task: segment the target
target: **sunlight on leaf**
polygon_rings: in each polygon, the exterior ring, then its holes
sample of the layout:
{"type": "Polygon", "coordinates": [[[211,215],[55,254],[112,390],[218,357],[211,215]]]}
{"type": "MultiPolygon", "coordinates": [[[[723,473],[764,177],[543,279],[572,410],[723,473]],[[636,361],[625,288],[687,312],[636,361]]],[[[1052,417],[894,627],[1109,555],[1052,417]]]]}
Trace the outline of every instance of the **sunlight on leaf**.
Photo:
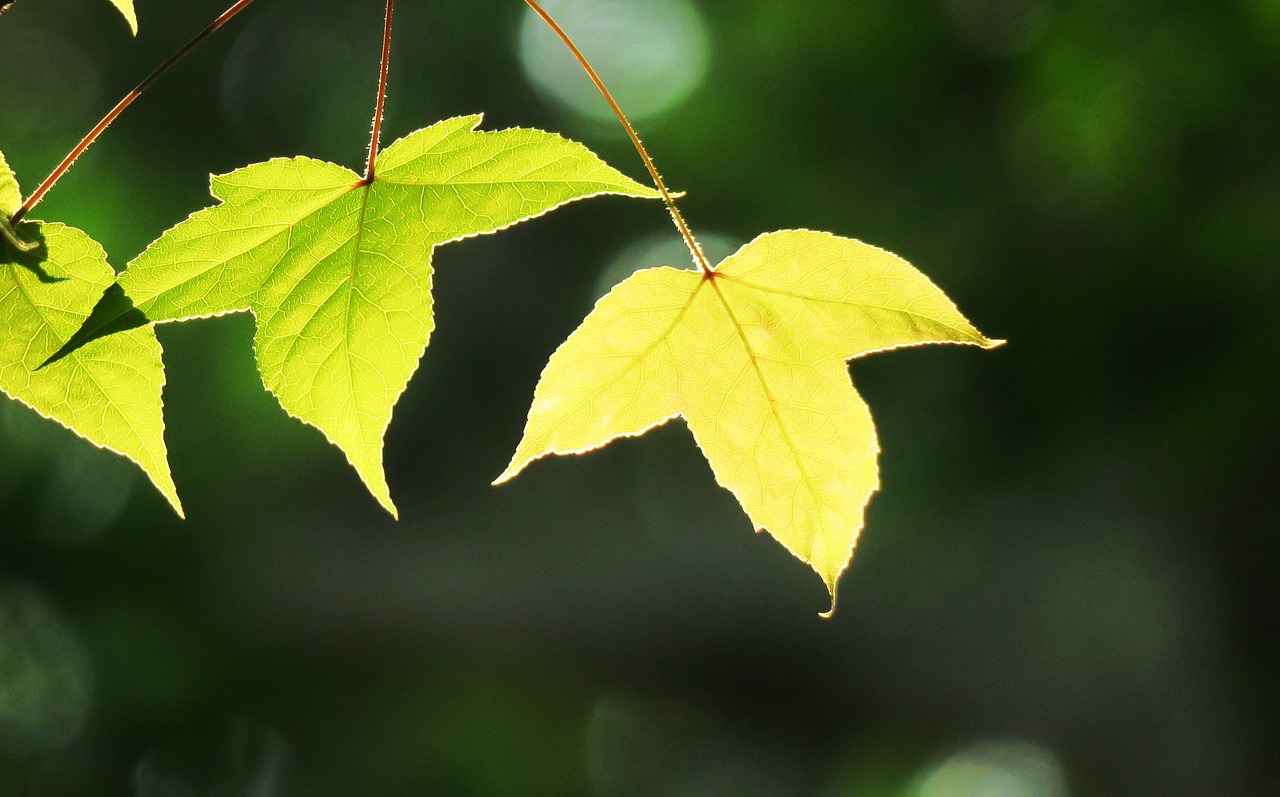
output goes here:
{"type": "Polygon", "coordinates": [[[138,24],[133,0],[109,0],[120,12],[124,17],[135,37],[138,32],[138,24]]]}
{"type": "Polygon", "coordinates": [[[638,435],[679,415],[685,419],[720,484],[734,493],[758,530],[765,529],[821,576],[834,602],[838,578],[850,560],[871,494],[878,488],[877,439],[869,410],[850,382],[845,361],[865,354],[906,346],[946,342],[992,347],[1000,344],[981,335],[925,276],[897,256],[860,242],[820,232],[793,230],[762,235],[728,258],[708,277],[697,271],[660,267],[638,272],[614,288],[552,356],[536,389],[525,432],[509,466],[495,483],[510,480],[533,460],[552,454],[578,454],[598,448],[619,437],[638,435]]]}
{"type": "MultiPolygon", "coordinates": [[[[95,302],[115,280],[102,247],[78,229],[55,223],[25,222],[13,232],[23,244],[21,248],[0,240],[0,347],[0,390],[100,447],[121,454],[139,465],[180,516],[182,510],[168,465],[163,433],[161,394],[164,381],[160,347],[152,329],[138,329],[90,343],[43,369],[40,364],[83,324],[95,302]]],[[[0,156],[0,219],[6,221],[20,203],[16,180],[0,156]]]]}
{"type": "Polygon", "coordinates": [[[15,175],[8,165],[2,153],[0,153],[0,213],[6,222],[22,204],[22,197],[20,188],[15,175]]]}
{"type": "Polygon", "coordinates": [[[129,312],[149,322],[174,321],[251,310],[257,319],[255,352],[264,383],[289,414],[317,428],[343,451],[381,506],[396,515],[383,470],[383,439],[395,404],[416,369],[432,331],[431,258],[435,245],[499,230],[572,201],[604,193],[654,198],[658,195],[608,166],[583,146],[547,132],[523,129],[478,133],[479,115],[449,119],[403,138],[380,152],[373,183],[340,166],[307,158],[276,159],[213,178],[211,191],[222,204],[197,212],[155,241],[119,277],[126,297],[106,295],[91,321],[63,350],[104,333],[129,312]]]}

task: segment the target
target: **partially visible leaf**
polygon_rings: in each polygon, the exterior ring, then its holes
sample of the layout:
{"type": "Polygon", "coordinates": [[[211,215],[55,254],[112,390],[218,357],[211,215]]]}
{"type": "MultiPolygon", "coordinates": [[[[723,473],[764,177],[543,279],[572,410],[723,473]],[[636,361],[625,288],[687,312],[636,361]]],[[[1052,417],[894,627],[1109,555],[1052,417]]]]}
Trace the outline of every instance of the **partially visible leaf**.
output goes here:
{"type": "Polygon", "coordinates": [[[11,225],[10,219],[22,203],[21,191],[14,174],[0,152],[0,239],[19,252],[27,252],[32,250],[36,245],[21,239],[11,225]]]}
{"type": "MultiPolygon", "coordinates": [[[[84,322],[95,302],[115,279],[102,248],[82,231],[61,224],[29,222],[18,225],[14,235],[31,250],[23,251],[0,239],[0,366],[0,390],[99,446],[123,455],[139,465],[180,516],[182,510],[169,469],[163,434],[161,395],[164,379],[159,342],[150,328],[132,330],[124,334],[94,341],[43,369],[39,366],[84,322]]],[[[21,201],[15,178],[0,155],[0,218],[5,224],[21,201]]]]}
{"type": "Polygon", "coordinates": [[[120,12],[124,17],[135,37],[138,32],[138,24],[133,0],[109,0],[120,12]]]}
{"type": "Polygon", "coordinates": [[[797,230],[762,235],[725,260],[711,275],[666,267],[641,270],[613,288],[551,357],[536,389],[525,432],[509,466],[495,483],[511,479],[535,459],[552,454],[575,454],[593,450],[621,436],[636,436],[677,416],[684,417],[720,484],[735,495],[758,530],[765,529],[821,576],[834,602],[838,578],[847,565],[863,522],[864,508],[878,485],[878,443],[869,410],[850,382],[845,361],[865,354],[905,346],[947,342],[992,347],[1000,344],[981,335],[925,276],[897,256],[860,242],[820,232],[797,230]]]}
{"type": "Polygon", "coordinates": [[[431,295],[431,251],[440,244],[501,229],[576,199],[607,193],[644,197],[659,196],[603,163],[585,147],[550,133],[524,129],[477,133],[480,115],[446,120],[399,140],[380,153],[372,183],[343,167],[307,158],[278,159],[249,166],[212,179],[212,193],[222,204],[197,212],[152,243],[119,278],[128,300],[107,295],[90,322],[63,350],[118,327],[122,313],[137,312],[154,323],[251,310],[257,318],[255,353],[265,384],[288,413],[322,431],[344,453],[380,504],[395,516],[382,465],[382,442],[394,405],[420,361],[434,325],[431,295]]]}
{"type": "Polygon", "coordinates": [[[20,188],[15,175],[8,165],[2,153],[0,153],[0,213],[7,221],[22,204],[22,197],[20,188]]]}
{"type": "MultiPolygon", "coordinates": [[[[138,25],[133,0],[109,0],[119,11],[123,16],[128,24],[134,36],[136,36],[138,31],[138,25]]],[[[5,2],[0,2],[0,15],[8,10],[15,0],[8,0],[5,2]]]]}

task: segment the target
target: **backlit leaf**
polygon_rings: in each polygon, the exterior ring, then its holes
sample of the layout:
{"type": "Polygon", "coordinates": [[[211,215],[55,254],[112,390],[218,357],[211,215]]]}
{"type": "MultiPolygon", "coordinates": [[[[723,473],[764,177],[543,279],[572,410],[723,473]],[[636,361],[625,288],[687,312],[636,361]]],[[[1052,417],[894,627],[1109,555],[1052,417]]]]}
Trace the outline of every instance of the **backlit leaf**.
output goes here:
{"type": "Polygon", "coordinates": [[[120,12],[124,17],[134,35],[138,33],[138,24],[133,0],[109,0],[120,12]]]}
{"type": "Polygon", "coordinates": [[[22,197],[19,185],[14,174],[0,152],[0,213],[4,218],[6,222],[22,204],[22,197]]]}
{"type": "MultiPolygon", "coordinates": [[[[160,347],[151,328],[138,329],[91,342],[45,368],[39,366],[84,322],[97,300],[115,280],[102,247],[78,229],[55,223],[25,222],[10,230],[21,246],[0,238],[0,365],[0,391],[99,446],[121,454],[139,465],[180,516],[182,510],[167,462],[163,431],[161,393],[164,382],[160,347]]],[[[21,202],[14,176],[0,156],[0,221],[5,224],[21,202]]]]}
{"type": "Polygon", "coordinates": [[[551,454],[582,454],[622,436],[636,436],[679,415],[685,419],[720,484],[733,492],[758,530],[767,530],[822,577],[834,601],[838,578],[847,565],[862,525],[865,506],[878,486],[878,442],[869,409],[850,383],[845,361],[865,354],[905,346],[948,342],[990,347],[1000,344],[981,335],[925,276],[897,256],[860,242],[820,232],[797,230],[764,234],[725,260],[712,274],[666,267],[641,270],[613,288],[551,357],[536,389],[523,438],[498,483],[511,479],[534,459],[551,454]]]}
{"type": "Polygon", "coordinates": [[[382,442],[395,403],[416,369],[432,331],[431,256],[436,245],[499,230],[577,199],[606,193],[652,198],[658,195],[606,165],[583,146],[550,133],[524,129],[477,133],[480,115],[446,120],[399,140],[378,154],[376,177],[370,184],[349,169],[309,158],[279,159],[252,165],[212,179],[212,192],[221,204],[198,212],[166,233],[130,264],[119,280],[127,299],[108,293],[85,328],[64,350],[113,328],[130,312],[145,322],[165,322],[250,310],[256,318],[255,352],[264,383],[288,413],[317,428],[343,451],[380,504],[395,515],[383,469],[382,442]]]}

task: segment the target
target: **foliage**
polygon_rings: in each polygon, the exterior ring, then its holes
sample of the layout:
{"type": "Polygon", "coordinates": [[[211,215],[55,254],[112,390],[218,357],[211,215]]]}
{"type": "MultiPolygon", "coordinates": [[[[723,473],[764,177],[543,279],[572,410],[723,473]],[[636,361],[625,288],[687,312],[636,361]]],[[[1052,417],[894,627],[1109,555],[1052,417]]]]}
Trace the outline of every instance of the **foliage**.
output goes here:
{"type": "Polygon", "coordinates": [[[896,256],[857,241],[813,231],[793,230],[761,235],[708,273],[662,267],[640,271],[615,287],[553,355],[536,390],[524,438],[498,483],[515,477],[530,461],[549,454],[579,453],[601,447],[617,437],[638,435],[679,415],[685,418],[719,483],[734,493],[758,530],[767,530],[822,577],[834,601],[837,579],[846,566],[863,522],[863,508],[879,485],[876,459],[879,449],[869,408],[848,384],[845,360],[903,346],[948,342],[993,347],[922,274],[896,256]]]}
{"type": "Polygon", "coordinates": [[[278,159],[212,178],[212,194],[223,204],[197,213],[164,234],[128,266],[118,282],[129,300],[112,293],[98,306],[94,320],[68,348],[120,326],[185,320],[251,310],[257,319],[255,352],[264,383],[291,415],[320,429],[345,454],[378,501],[395,515],[382,466],[383,439],[394,405],[416,369],[434,326],[431,292],[431,255],[437,245],[502,229],[576,199],[608,193],[654,197],[658,195],[607,166],[582,146],[534,129],[476,133],[480,116],[449,119],[403,138],[381,152],[372,181],[335,165],[306,158],[278,159]]]}
{"type": "Polygon", "coordinates": [[[134,35],[138,33],[138,23],[133,0],[109,0],[120,12],[124,17],[134,35]]]}
{"type": "MultiPolygon", "coordinates": [[[[381,506],[396,516],[383,468],[383,440],[395,404],[418,365],[434,327],[431,257],[439,244],[497,231],[574,200],[606,193],[663,199],[702,272],[662,268],[640,271],[613,290],[553,357],[538,387],[523,441],[499,482],[512,478],[533,459],[552,453],[580,453],[684,415],[719,482],[734,493],[759,531],[766,529],[819,573],[832,596],[861,529],[865,505],[878,486],[877,443],[870,411],[848,384],[844,361],[872,351],[936,342],[997,346],[974,329],[930,281],[901,259],[860,242],[803,229],[764,235],[712,269],[627,119],[567,35],[531,0],[526,1],[564,40],[610,102],[649,169],[658,190],[644,188],[574,142],[537,130],[477,131],[480,115],[449,119],[412,134],[377,152],[394,4],[388,1],[380,90],[366,175],[302,156],[254,164],[211,179],[218,205],[196,213],[158,238],[113,282],[102,250],[83,234],[60,225],[13,224],[26,210],[11,174],[1,183],[6,268],[14,283],[2,308],[9,333],[1,388],[92,441],[137,461],[181,515],[165,456],[160,413],[161,366],[153,325],[251,310],[256,319],[255,353],[264,384],[288,413],[315,427],[342,450],[381,506]]],[[[66,167],[114,117],[110,114],[66,162],[66,167]]],[[[236,13],[244,1],[215,21],[188,48],[236,13]]],[[[132,4],[116,3],[132,24],[132,4]]]]}
{"type": "MultiPolygon", "coordinates": [[[[0,240],[0,323],[6,332],[0,339],[0,390],[99,446],[116,452],[137,463],[181,516],[182,510],[166,459],[160,391],[164,383],[160,346],[150,326],[93,341],[45,369],[39,367],[85,320],[98,299],[115,278],[102,247],[82,231],[59,223],[24,222],[0,240]]],[[[0,216],[5,224],[18,205],[18,183],[0,153],[0,216]]]]}
{"type": "MultiPolygon", "coordinates": [[[[668,794],[924,796],[981,790],[980,780],[1022,793],[1185,797],[1275,794],[1280,712],[1277,581],[1280,577],[1280,415],[1272,400],[1280,341],[1280,219],[1279,4],[1245,3],[733,2],[726,0],[562,0],[553,7],[592,59],[610,59],[585,30],[620,29],[645,64],[659,61],[673,39],[619,21],[637,8],[691,9],[707,66],[689,94],[638,121],[714,264],[766,230],[811,227],[875,243],[921,268],[983,332],[1015,344],[993,352],[934,345],[853,360],[848,371],[875,418],[881,482],[830,622],[803,617],[826,608],[822,581],[751,524],[677,421],[585,456],[547,458],[499,489],[487,487],[512,457],[541,367],[611,285],[645,265],[689,266],[682,243],[653,203],[604,198],[434,253],[435,333],[386,434],[386,470],[402,520],[392,521],[321,433],[288,417],[264,389],[253,358],[251,314],[157,327],[168,373],[163,395],[168,453],[189,520],[179,521],[136,466],[0,395],[0,614],[11,618],[0,649],[9,710],[0,711],[0,795],[306,794],[621,797],[668,794]]],[[[209,199],[207,176],[280,155],[307,155],[355,168],[368,141],[378,2],[264,0],[236,19],[134,104],[28,217],[72,224],[100,242],[117,270],[209,199]]],[[[138,41],[105,0],[21,0],[0,18],[0,146],[29,193],[120,93],[230,0],[139,4],[138,41]]],[[[442,119],[484,109],[485,128],[540,127],[582,142],[641,183],[647,181],[612,125],[547,92],[521,34],[536,21],[515,1],[399,4],[385,142],[442,119]]],[[[639,70],[609,72],[621,58],[596,63],[629,112],[639,70]]]]}

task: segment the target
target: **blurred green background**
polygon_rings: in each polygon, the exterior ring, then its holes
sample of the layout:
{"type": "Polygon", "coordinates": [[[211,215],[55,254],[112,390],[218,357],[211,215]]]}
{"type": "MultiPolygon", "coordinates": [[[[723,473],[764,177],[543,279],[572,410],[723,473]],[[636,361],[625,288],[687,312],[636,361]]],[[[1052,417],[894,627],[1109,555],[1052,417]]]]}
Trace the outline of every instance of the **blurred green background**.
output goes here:
{"type": "MultiPolygon", "coordinates": [[[[386,467],[403,519],[392,523],[320,434],[289,419],[262,389],[251,358],[252,319],[240,315],[162,328],[171,459],[190,519],[180,523],[136,470],[5,399],[0,406],[0,795],[236,796],[369,795],[676,797],[1056,797],[1280,794],[1280,411],[1274,398],[1280,377],[1280,2],[1273,0],[562,0],[548,3],[615,85],[696,227],[721,256],[761,232],[802,226],[859,238],[901,254],[930,275],[987,334],[1011,341],[995,352],[933,346],[856,360],[850,371],[877,415],[883,483],[830,622],[820,579],[750,525],[677,423],[584,457],[540,462],[507,487],[489,488],[517,442],[542,364],[612,281],[636,266],[679,261],[680,245],[659,205],[613,198],[585,201],[501,234],[444,247],[436,256],[437,333],[388,430],[386,467]]],[[[207,176],[270,157],[304,154],[359,168],[368,141],[383,4],[377,0],[261,0],[190,56],[122,117],[33,214],[86,229],[121,268],[160,232],[209,202],[207,176]]],[[[488,129],[522,125],[564,131],[639,179],[644,170],[601,104],[517,1],[400,3],[385,140],[451,116],[484,110],[488,129]]],[[[226,0],[138,0],[139,39],[102,0],[20,0],[0,21],[0,147],[29,191],[115,100],[226,5],[226,0]]]]}

